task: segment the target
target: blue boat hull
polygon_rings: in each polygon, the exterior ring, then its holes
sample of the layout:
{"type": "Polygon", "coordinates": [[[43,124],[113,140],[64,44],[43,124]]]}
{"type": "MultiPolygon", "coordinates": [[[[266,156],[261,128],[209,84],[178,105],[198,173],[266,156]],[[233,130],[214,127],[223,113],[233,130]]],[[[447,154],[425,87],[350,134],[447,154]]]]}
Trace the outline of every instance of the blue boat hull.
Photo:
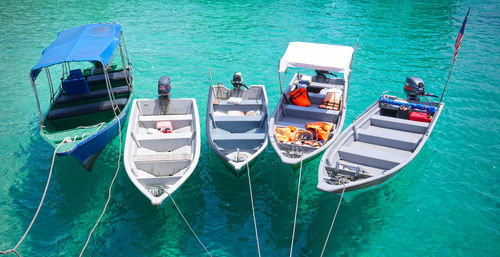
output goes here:
{"type": "MultiPolygon", "coordinates": [[[[105,146],[109,143],[115,138],[119,131],[119,126],[118,122],[115,118],[114,121],[110,123],[105,127],[95,134],[80,143],[70,150],[65,152],[57,153],[58,156],[63,156],[70,155],[77,159],[87,171],[90,171],[96,159],[105,146]]],[[[119,117],[121,128],[123,128],[125,124],[124,124],[128,115],[132,96],[131,96],[126,106],[122,111],[119,117]]]]}

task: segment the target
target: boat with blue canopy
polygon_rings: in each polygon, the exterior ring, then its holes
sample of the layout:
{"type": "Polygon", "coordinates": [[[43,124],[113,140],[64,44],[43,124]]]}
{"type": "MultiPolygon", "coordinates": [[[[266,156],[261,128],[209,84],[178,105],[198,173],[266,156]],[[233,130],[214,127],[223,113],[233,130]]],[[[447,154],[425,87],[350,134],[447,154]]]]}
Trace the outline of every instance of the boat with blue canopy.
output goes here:
{"type": "Polygon", "coordinates": [[[125,44],[121,26],[116,23],[105,23],[103,24],[89,24],[64,30],[58,33],[57,37],[42,53],[42,57],[31,70],[29,76],[36,97],[39,119],[39,125],[41,137],[56,149],[59,156],[71,155],[77,159],[85,169],[90,170],[102,149],[115,137],[123,126],[126,119],[133,94],[133,84],[132,67],[125,44]],[[35,81],[43,70],[46,76],[48,90],[37,90],[35,81]],[[39,99],[39,94],[48,93],[48,98],[39,99]],[[62,74],[57,78],[53,79],[52,74],[62,74]],[[41,109],[48,105],[47,111],[41,109]]]}

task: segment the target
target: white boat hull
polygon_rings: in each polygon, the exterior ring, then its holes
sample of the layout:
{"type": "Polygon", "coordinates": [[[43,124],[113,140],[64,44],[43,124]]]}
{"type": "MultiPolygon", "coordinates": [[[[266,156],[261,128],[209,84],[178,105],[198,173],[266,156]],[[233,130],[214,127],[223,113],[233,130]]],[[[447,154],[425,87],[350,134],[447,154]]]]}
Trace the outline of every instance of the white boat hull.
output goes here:
{"type": "Polygon", "coordinates": [[[130,114],[125,144],[124,161],[126,171],[130,179],[139,190],[149,199],[153,205],[160,205],[167,197],[175,192],[189,177],[197,166],[200,154],[200,127],[198,111],[195,99],[171,99],[168,104],[163,106],[156,99],[138,99],[134,100],[130,114]],[[170,121],[172,125],[172,133],[164,133],[157,130],[155,125],[161,121],[170,121]]]}

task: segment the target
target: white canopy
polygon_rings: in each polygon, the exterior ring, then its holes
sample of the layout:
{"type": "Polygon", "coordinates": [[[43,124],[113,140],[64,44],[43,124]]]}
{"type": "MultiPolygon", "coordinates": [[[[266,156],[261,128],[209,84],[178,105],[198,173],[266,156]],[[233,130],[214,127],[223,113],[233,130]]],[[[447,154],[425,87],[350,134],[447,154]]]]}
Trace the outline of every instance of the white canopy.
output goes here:
{"type": "Polygon", "coordinates": [[[323,44],[300,42],[290,42],[284,56],[280,59],[279,72],[284,72],[288,67],[305,68],[337,72],[344,73],[349,70],[354,49],[352,47],[344,46],[323,44]]]}

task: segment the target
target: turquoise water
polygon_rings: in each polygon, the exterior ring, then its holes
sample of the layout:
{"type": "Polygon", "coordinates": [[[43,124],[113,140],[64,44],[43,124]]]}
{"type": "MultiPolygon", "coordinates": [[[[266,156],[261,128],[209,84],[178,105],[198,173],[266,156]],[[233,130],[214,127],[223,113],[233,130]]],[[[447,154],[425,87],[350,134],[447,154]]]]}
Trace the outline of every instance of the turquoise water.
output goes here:
{"type": "MultiPolygon", "coordinates": [[[[168,73],[172,78],[174,97],[195,97],[198,103],[203,132],[209,80],[207,65],[211,68],[214,80],[229,84],[233,72],[242,71],[246,84],[266,84],[271,110],[278,101],[277,63],[290,41],[300,41],[352,45],[359,39],[359,47],[354,58],[346,121],[347,125],[385,90],[401,93],[404,79],[411,75],[423,78],[430,93],[441,94],[452,60],[454,42],[467,8],[471,7],[470,20],[445,98],[446,105],[433,133],[417,158],[388,183],[355,196],[347,194],[341,206],[327,250],[327,256],[413,256],[417,255],[474,256],[498,256],[500,252],[499,126],[500,6],[499,1],[404,1],[302,1],[179,1],[160,3],[153,1],[96,1],[90,6],[81,6],[82,1],[0,1],[0,97],[2,117],[0,130],[0,251],[14,246],[25,231],[38,205],[48,173],[53,149],[38,136],[36,104],[27,73],[60,30],[87,23],[116,21],[122,24],[132,60],[135,66],[136,97],[154,98],[157,78],[168,73]]],[[[18,249],[23,256],[75,256],[79,253],[106,200],[108,187],[117,164],[118,138],[101,153],[92,172],[88,173],[72,158],[57,158],[54,173],[44,206],[28,237],[18,249]]],[[[195,230],[214,256],[257,256],[247,177],[236,178],[211,151],[202,132],[202,154],[197,169],[176,194],[175,199],[195,230]]],[[[130,182],[122,165],[108,210],[90,243],[85,256],[202,256],[204,252],[170,202],[161,208],[153,207],[130,182]]],[[[282,164],[270,146],[251,169],[262,256],[288,256],[292,230],[298,172],[282,164]]],[[[294,256],[319,256],[339,197],[316,190],[318,159],[304,165],[294,256]]],[[[41,94],[47,95],[48,89],[41,89],[41,94]]]]}

